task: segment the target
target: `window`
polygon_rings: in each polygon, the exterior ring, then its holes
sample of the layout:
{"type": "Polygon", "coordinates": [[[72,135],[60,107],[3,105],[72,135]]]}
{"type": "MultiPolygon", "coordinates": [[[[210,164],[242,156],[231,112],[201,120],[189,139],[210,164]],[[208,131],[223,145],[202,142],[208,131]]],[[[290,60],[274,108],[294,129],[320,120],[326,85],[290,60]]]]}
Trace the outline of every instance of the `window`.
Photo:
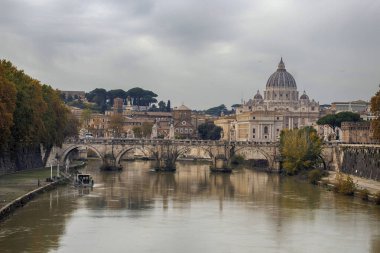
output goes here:
{"type": "Polygon", "coordinates": [[[255,119],[255,116],[252,118],[255,119]]]}
{"type": "Polygon", "coordinates": [[[255,128],[253,128],[253,134],[255,134],[255,128]]]}
{"type": "Polygon", "coordinates": [[[279,120],[279,117],[276,117],[277,120],[279,120]]]}
{"type": "Polygon", "coordinates": [[[184,130],[185,133],[188,133],[188,129],[186,127],[184,130]]]}
{"type": "Polygon", "coordinates": [[[255,135],[253,135],[253,138],[255,138],[255,135]]]}
{"type": "Polygon", "coordinates": [[[189,133],[192,133],[194,131],[191,129],[189,129],[189,133]]]}
{"type": "Polygon", "coordinates": [[[180,129],[180,133],[183,133],[183,129],[181,127],[180,129]]]}
{"type": "Polygon", "coordinates": [[[175,132],[177,132],[178,134],[179,130],[178,127],[177,129],[176,127],[175,132]]]}
{"type": "Polygon", "coordinates": [[[268,127],[266,125],[264,128],[264,134],[268,134],[268,127]]]}

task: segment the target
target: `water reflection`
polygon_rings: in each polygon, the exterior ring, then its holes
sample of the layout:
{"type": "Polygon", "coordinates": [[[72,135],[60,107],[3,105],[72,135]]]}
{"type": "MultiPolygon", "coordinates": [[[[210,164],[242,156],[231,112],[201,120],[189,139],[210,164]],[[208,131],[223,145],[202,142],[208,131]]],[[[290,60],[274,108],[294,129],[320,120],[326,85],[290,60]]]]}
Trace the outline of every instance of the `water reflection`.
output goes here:
{"type": "Polygon", "coordinates": [[[98,173],[92,169],[87,170],[86,173],[96,173],[94,176],[96,184],[91,194],[94,198],[90,198],[87,202],[87,207],[94,209],[102,208],[113,209],[133,209],[133,210],[153,208],[154,204],[157,200],[161,201],[164,208],[168,208],[168,201],[176,202],[176,205],[182,205],[195,199],[200,200],[210,200],[214,199],[222,202],[226,200],[255,201],[260,201],[264,203],[271,199],[273,201],[278,200],[279,194],[273,194],[273,192],[280,191],[280,180],[279,175],[260,172],[253,173],[244,169],[233,174],[211,174],[208,169],[209,165],[205,164],[182,163],[180,168],[174,173],[157,173],[150,171],[153,163],[147,162],[130,162],[124,165],[129,168],[121,172],[107,173],[98,173]]]}
{"type": "Polygon", "coordinates": [[[209,174],[208,164],[184,163],[179,164],[175,173],[157,173],[149,171],[153,165],[149,162],[125,162],[123,172],[105,173],[99,171],[99,163],[93,162],[83,170],[94,177],[95,185],[93,189],[88,188],[84,189],[67,186],[39,197],[1,225],[0,236],[0,252],[47,252],[51,251],[66,252],[88,251],[97,252],[118,252],[122,251],[139,252],[250,252],[254,249],[261,252],[357,252],[379,252],[380,230],[379,224],[380,216],[379,207],[322,190],[307,183],[291,178],[283,178],[278,175],[252,171],[244,168],[232,174],[209,174]],[[335,242],[344,240],[345,244],[335,242]]]}

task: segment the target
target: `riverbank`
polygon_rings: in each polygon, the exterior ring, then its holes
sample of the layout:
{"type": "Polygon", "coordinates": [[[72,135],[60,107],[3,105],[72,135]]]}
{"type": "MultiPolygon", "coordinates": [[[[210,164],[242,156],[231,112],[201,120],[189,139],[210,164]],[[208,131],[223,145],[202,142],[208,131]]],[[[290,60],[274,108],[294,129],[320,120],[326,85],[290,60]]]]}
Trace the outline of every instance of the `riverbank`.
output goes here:
{"type": "Polygon", "coordinates": [[[36,196],[44,192],[49,191],[53,189],[58,185],[60,184],[64,184],[66,180],[64,179],[60,179],[60,180],[53,182],[47,184],[31,191],[12,201],[7,204],[0,209],[0,222],[5,219],[10,215],[16,210],[21,207],[22,207],[30,201],[36,196]]]}
{"type": "Polygon", "coordinates": [[[0,176],[0,208],[4,207],[9,203],[27,193],[45,185],[49,184],[49,182],[46,182],[46,178],[50,178],[50,168],[39,168],[41,169],[28,170],[22,171],[15,173],[0,176]]]}
{"type": "MultiPolygon", "coordinates": [[[[61,178],[60,180],[53,182],[47,182],[46,178],[50,178],[51,174],[51,168],[40,168],[38,169],[28,170],[0,176],[0,221],[8,216],[18,208],[23,206],[37,195],[55,188],[57,185],[65,183],[68,179],[61,178]]],[[[70,169],[78,169],[85,166],[87,162],[79,161],[71,165],[70,164],[70,169]]],[[[53,175],[56,176],[56,167],[53,167],[53,175]]]]}
{"type": "MultiPolygon", "coordinates": [[[[355,194],[353,195],[361,197],[359,191],[363,190],[367,190],[368,191],[369,199],[367,200],[373,201],[377,201],[375,196],[380,193],[380,182],[373,180],[363,178],[347,174],[341,173],[345,176],[343,177],[349,176],[352,178],[354,183],[355,183],[356,189],[355,194]]],[[[320,185],[328,186],[328,187],[333,189],[337,183],[336,177],[337,173],[334,171],[329,171],[327,176],[322,178],[320,182],[320,185]]]]}

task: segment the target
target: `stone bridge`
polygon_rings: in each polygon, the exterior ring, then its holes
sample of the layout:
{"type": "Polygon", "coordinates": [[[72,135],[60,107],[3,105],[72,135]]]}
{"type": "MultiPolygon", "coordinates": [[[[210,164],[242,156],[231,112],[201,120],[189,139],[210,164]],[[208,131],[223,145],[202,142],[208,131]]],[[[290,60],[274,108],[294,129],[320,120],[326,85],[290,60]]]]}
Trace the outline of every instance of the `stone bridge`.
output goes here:
{"type": "Polygon", "coordinates": [[[234,154],[242,155],[245,159],[266,160],[270,169],[275,170],[279,170],[279,156],[278,143],[268,142],[236,142],[216,141],[194,140],[177,140],[155,139],[83,139],[85,140],[66,141],[61,148],[55,147],[51,151],[48,159],[46,165],[59,163],[64,164],[70,153],[76,150],[85,150],[89,149],[96,153],[99,158],[103,159],[108,156],[113,156],[116,160],[118,165],[125,154],[137,152],[141,154],[145,157],[155,159],[160,166],[170,156],[173,164],[178,157],[191,158],[208,159],[212,161],[215,167],[219,160],[229,161],[234,154]]]}

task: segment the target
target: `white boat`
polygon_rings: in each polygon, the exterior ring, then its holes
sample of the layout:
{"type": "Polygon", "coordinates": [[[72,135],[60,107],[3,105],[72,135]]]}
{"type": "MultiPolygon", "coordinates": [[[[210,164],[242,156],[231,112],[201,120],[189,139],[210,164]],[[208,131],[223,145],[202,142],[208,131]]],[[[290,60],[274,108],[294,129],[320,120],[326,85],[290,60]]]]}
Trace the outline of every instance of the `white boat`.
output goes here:
{"type": "Polygon", "coordinates": [[[74,185],[80,187],[93,187],[94,183],[94,181],[90,174],[77,174],[77,176],[75,180],[74,185]]]}

